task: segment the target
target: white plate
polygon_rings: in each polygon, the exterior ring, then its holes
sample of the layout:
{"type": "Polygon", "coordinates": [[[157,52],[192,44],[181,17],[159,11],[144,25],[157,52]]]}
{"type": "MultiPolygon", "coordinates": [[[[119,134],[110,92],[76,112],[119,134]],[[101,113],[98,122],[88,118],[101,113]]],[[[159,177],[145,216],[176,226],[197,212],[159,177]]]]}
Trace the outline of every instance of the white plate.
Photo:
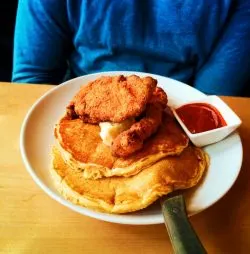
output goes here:
{"type": "MultiPolygon", "coordinates": [[[[164,222],[160,207],[157,202],[148,208],[134,213],[122,215],[115,215],[96,212],[86,208],[75,205],[63,198],[55,189],[51,179],[49,170],[51,161],[51,148],[54,143],[53,129],[55,124],[65,112],[65,107],[82,85],[103,75],[116,75],[120,74],[127,75],[135,74],[141,76],[145,76],[149,75],[158,80],[158,84],[165,90],[168,95],[170,106],[200,99],[206,96],[206,95],[191,87],[180,82],[164,77],[145,73],[131,72],[110,72],[87,75],[68,81],[63,84],[52,89],[43,96],[32,106],[24,120],[21,131],[20,143],[20,147],[23,160],[28,171],[36,183],[51,197],[62,204],[79,213],[98,219],[111,222],[126,224],[158,224],[164,222]]],[[[205,148],[211,159],[211,163],[203,180],[198,186],[185,192],[188,213],[191,215],[198,213],[212,205],[227,193],[227,192],[234,183],[240,171],[242,160],[242,146],[240,138],[236,132],[220,142],[209,146],[205,148]]]]}

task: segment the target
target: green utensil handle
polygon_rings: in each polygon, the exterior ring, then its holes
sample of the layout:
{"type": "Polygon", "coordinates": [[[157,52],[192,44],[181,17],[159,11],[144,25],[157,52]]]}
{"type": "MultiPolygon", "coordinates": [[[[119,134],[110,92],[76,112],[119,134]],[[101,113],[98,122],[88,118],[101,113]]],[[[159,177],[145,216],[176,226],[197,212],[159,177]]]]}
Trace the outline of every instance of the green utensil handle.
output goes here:
{"type": "Polygon", "coordinates": [[[207,253],[191,225],[187,217],[185,203],[184,199],[182,195],[178,195],[173,197],[167,198],[162,202],[162,209],[165,221],[165,224],[167,228],[173,248],[175,253],[180,254],[194,254],[207,253]]]}

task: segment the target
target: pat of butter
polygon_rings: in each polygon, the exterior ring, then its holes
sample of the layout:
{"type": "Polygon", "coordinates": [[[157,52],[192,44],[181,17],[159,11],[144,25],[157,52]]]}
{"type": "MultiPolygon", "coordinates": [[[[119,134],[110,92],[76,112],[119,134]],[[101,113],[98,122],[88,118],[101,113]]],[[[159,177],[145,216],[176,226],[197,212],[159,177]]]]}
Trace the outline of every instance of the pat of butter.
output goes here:
{"type": "Polygon", "coordinates": [[[104,144],[110,146],[111,146],[113,141],[120,133],[129,129],[135,121],[133,118],[129,118],[131,119],[127,119],[120,123],[103,122],[99,123],[100,129],[101,129],[100,133],[100,137],[102,138],[104,144]]]}

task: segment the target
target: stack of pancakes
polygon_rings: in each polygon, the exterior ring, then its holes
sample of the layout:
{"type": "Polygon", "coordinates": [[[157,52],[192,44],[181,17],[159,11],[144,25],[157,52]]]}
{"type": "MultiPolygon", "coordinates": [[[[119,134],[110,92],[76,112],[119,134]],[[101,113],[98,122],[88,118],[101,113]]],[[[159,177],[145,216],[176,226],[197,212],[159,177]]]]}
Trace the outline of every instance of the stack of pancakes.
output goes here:
{"type": "Polygon", "coordinates": [[[178,124],[169,110],[164,110],[161,123],[158,129],[155,133],[145,140],[142,149],[126,157],[118,157],[114,155],[110,146],[105,144],[100,136],[100,128],[98,124],[88,123],[79,118],[73,118],[68,115],[64,116],[55,127],[55,136],[57,143],[52,151],[53,159],[52,175],[58,190],[65,198],[76,204],[96,210],[112,213],[126,213],[142,209],[150,205],[160,197],[178,189],[185,189],[196,185],[201,178],[208,164],[207,156],[202,150],[191,145],[186,135],[178,124]]]}

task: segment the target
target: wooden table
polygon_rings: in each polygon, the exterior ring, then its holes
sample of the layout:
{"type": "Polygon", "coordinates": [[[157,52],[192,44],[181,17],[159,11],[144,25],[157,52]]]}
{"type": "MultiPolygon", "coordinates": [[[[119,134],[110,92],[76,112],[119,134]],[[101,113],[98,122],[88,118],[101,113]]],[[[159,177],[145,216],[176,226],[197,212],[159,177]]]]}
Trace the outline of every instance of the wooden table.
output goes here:
{"type": "MultiPolygon", "coordinates": [[[[27,111],[35,100],[52,87],[44,85],[17,85],[5,83],[0,83],[0,213],[0,253],[6,254],[11,253],[88,253],[172,253],[171,245],[164,225],[132,226],[113,224],[89,218],[76,213],[61,205],[50,198],[35,184],[25,169],[19,152],[19,138],[20,126],[27,111]]],[[[241,172],[237,181],[228,194],[212,207],[191,218],[192,223],[206,248],[209,253],[247,253],[250,249],[250,98],[222,97],[231,106],[243,121],[240,131],[244,149],[244,160],[241,172]]]]}

